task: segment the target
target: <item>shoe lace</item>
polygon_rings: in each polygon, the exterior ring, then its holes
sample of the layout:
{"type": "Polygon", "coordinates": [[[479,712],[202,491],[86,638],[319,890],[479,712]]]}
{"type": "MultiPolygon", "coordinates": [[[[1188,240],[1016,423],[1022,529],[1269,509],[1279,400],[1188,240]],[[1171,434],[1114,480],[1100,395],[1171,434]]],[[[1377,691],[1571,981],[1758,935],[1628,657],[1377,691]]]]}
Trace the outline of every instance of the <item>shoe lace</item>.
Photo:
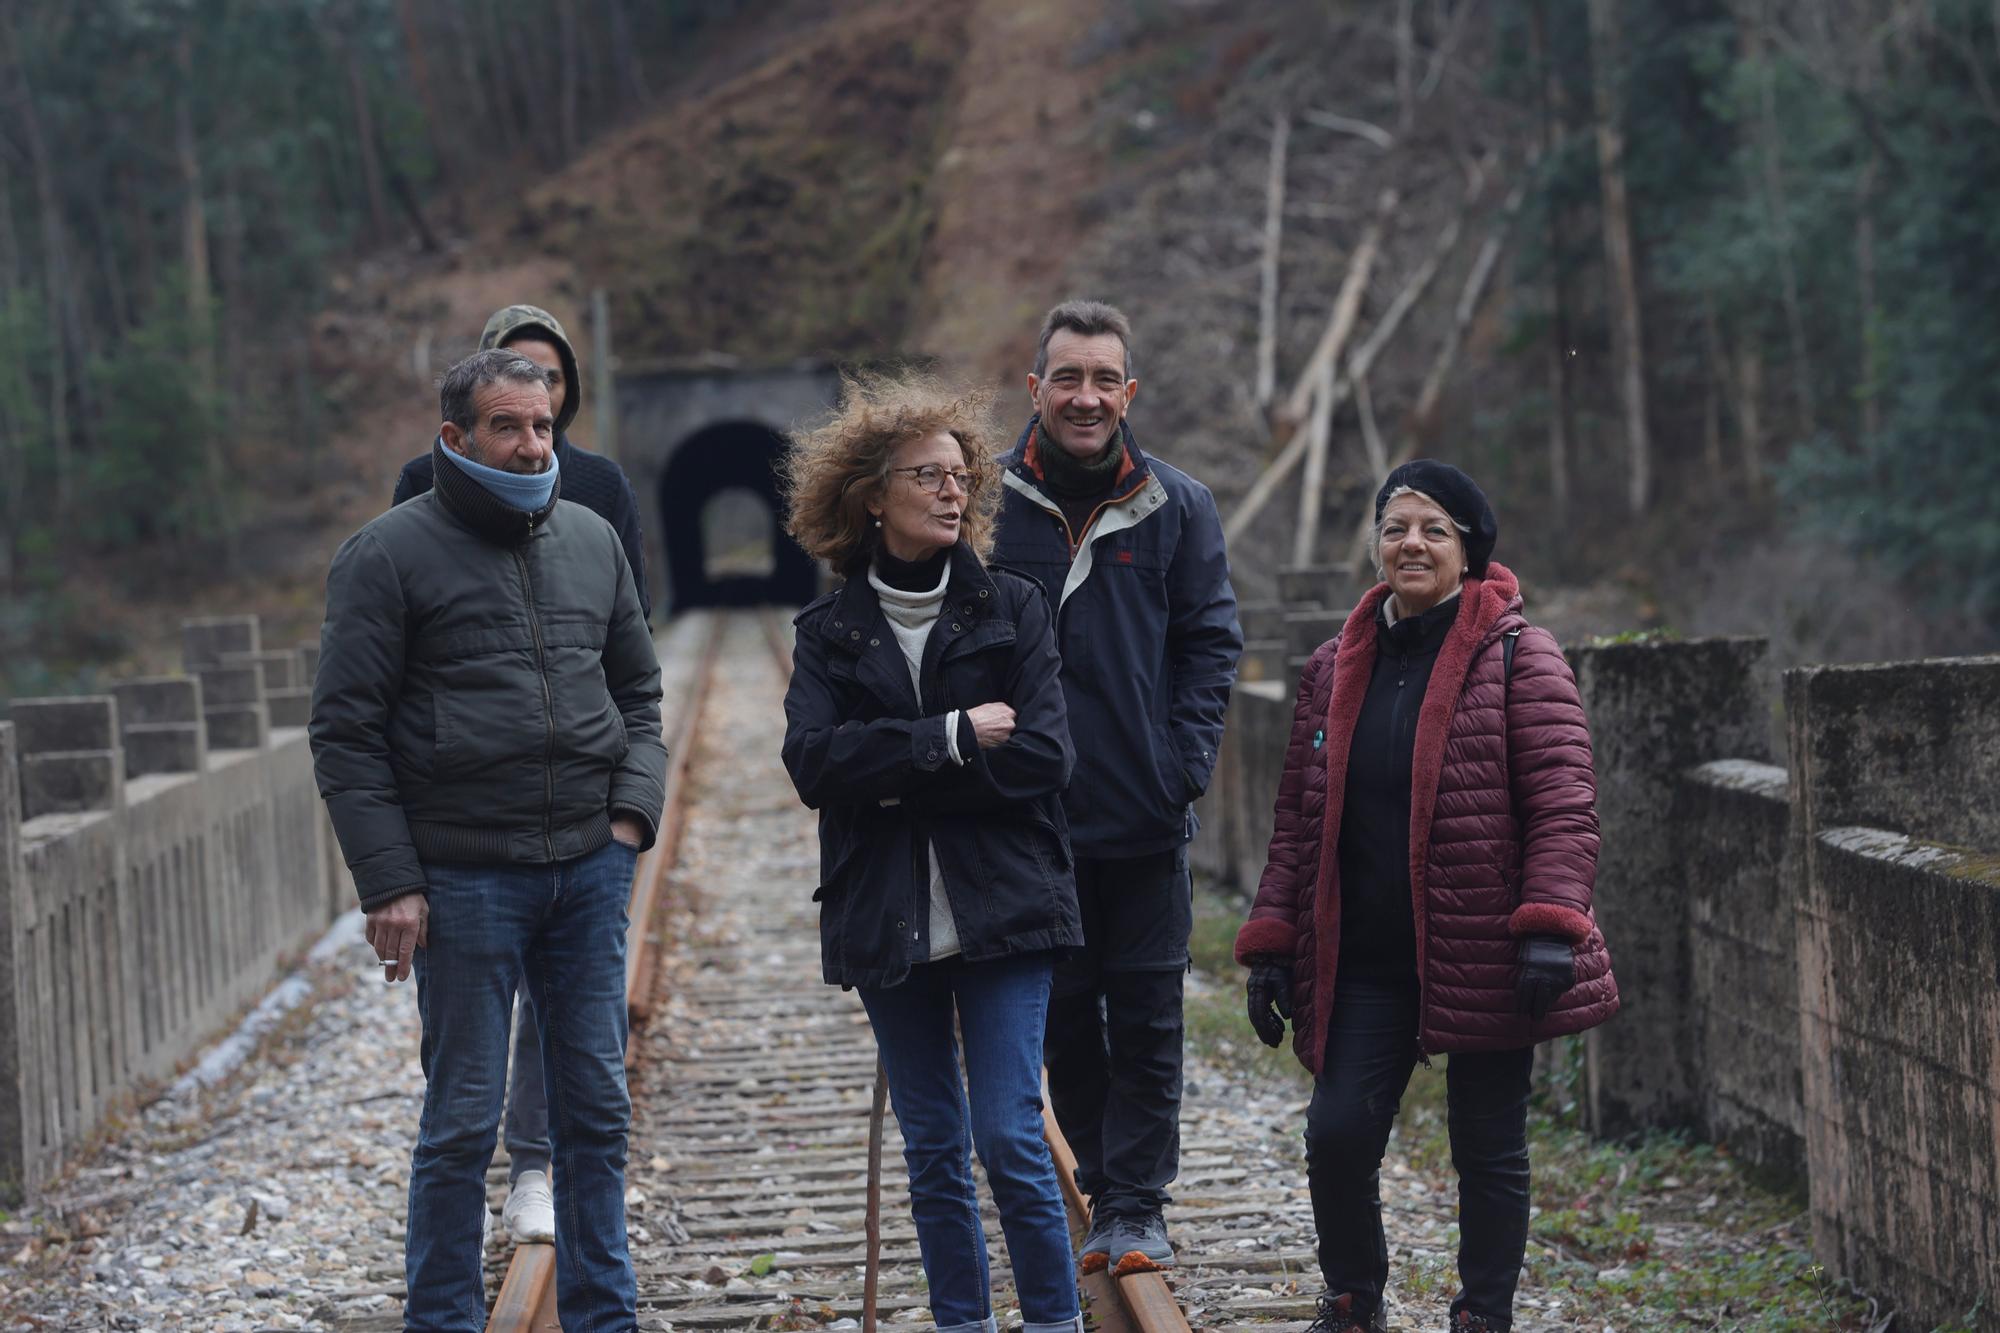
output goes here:
{"type": "Polygon", "coordinates": [[[1368,1333],[1368,1326],[1353,1314],[1351,1293],[1338,1296],[1323,1293],[1316,1300],[1316,1317],[1304,1333],[1368,1333]]]}

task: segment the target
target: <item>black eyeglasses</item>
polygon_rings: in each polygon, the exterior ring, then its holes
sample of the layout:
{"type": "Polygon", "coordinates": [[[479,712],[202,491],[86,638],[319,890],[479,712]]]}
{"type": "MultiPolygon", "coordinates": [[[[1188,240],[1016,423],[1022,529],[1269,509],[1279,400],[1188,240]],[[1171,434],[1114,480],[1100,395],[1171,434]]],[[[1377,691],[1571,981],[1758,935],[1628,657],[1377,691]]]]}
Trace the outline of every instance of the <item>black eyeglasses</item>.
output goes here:
{"type": "Polygon", "coordinates": [[[978,474],[962,469],[947,469],[935,463],[912,467],[889,468],[891,473],[902,473],[911,475],[920,487],[931,494],[941,493],[946,476],[953,480],[961,492],[971,494],[979,484],[978,474]]]}

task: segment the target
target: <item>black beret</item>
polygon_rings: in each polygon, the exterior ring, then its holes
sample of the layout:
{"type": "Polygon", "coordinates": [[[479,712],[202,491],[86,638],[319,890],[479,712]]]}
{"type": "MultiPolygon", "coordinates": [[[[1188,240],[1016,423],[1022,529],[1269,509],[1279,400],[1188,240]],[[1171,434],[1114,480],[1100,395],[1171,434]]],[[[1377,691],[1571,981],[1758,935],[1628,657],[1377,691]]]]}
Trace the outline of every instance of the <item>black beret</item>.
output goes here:
{"type": "Polygon", "coordinates": [[[1467,560],[1467,575],[1483,578],[1497,538],[1497,517],[1478,485],[1460,469],[1438,460],[1418,459],[1407,462],[1393,470],[1378,492],[1373,512],[1378,525],[1391,496],[1401,488],[1419,492],[1436,502],[1459,526],[1467,560]]]}

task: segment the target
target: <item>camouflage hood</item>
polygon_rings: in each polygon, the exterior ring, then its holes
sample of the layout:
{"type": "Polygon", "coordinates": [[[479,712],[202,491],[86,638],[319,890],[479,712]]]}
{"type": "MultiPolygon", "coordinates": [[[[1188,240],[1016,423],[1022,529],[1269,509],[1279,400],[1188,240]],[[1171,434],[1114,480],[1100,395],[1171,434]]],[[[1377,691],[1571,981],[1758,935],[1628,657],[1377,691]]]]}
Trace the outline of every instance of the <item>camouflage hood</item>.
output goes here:
{"type": "Polygon", "coordinates": [[[551,338],[557,346],[564,373],[566,390],[564,404],[555,421],[555,431],[560,437],[577,415],[581,405],[582,383],[573,347],[560,323],[545,310],[528,304],[514,304],[499,310],[489,318],[480,337],[479,350],[489,350],[529,331],[551,338]]]}

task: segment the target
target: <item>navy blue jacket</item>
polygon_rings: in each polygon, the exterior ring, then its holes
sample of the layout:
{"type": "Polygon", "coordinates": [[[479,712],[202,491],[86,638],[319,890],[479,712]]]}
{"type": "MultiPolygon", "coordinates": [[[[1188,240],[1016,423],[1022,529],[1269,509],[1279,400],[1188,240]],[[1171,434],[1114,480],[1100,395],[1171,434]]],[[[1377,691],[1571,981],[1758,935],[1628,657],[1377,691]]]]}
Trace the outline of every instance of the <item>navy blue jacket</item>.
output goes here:
{"type": "Polygon", "coordinates": [[[1064,797],[1076,853],[1091,858],[1133,857],[1176,847],[1188,841],[1196,826],[1189,806],[1205,792],[1212,774],[1242,644],[1219,514],[1209,489],[1177,469],[1144,454],[1121,422],[1126,461],[1110,501],[1093,517],[1074,552],[1061,508],[1042,488],[1035,454],[1037,417],[1002,461],[1004,490],[994,560],[1039,580],[1056,610],[1056,636],[1077,764],[1076,778],[1064,797]]]}
{"type": "MultiPolygon", "coordinates": [[[[635,493],[618,462],[575,445],[559,432],[555,445],[563,498],[593,510],[611,524],[618,535],[632,573],[641,608],[650,622],[651,606],[647,584],[644,547],[635,493]]],[[[392,507],[431,490],[434,482],[432,453],[427,452],[407,462],[398,475],[392,498],[392,507]]]]}
{"type": "Polygon", "coordinates": [[[969,963],[1017,953],[1076,947],[1083,942],[1061,796],[1073,762],[1048,603],[1031,580],[985,566],[962,544],[953,550],[945,605],[928,638],[920,668],[921,698],[912,690],[909,666],[864,575],[808,605],[798,616],[782,758],[804,804],[819,811],[821,867],[818,891],[824,979],[845,986],[887,987],[904,980],[913,962],[929,958],[929,844],[935,848],[964,957],[969,963]],[[944,725],[949,711],[1004,701],[1017,712],[1012,738],[994,749],[973,748],[962,766],[951,760],[944,725]]]}

